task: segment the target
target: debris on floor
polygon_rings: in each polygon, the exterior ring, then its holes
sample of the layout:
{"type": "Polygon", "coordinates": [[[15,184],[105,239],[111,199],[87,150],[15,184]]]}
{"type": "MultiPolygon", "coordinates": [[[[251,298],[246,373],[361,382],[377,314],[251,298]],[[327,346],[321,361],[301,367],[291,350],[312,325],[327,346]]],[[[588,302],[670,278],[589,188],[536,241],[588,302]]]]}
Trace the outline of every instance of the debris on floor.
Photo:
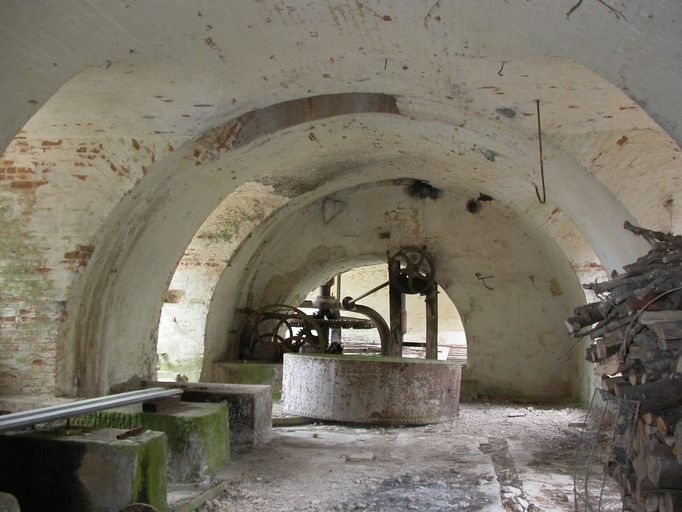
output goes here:
{"type": "Polygon", "coordinates": [[[575,449],[580,430],[568,427],[569,423],[584,421],[584,410],[572,408],[521,407],[495,404],[463,404],[459,419],[444,424],[405,428],[357,427],[334,424],[315,424],[276,428],[270,444],[259,448],[241,448],[234,454],[233,463],[219,476],[229,482],[224,492],[201,507],[199,512],[256,511],[279,511],[334,512],[415,510],[427,512],[464,511],[493,512],[512,511],[516,512],[535,511],[567,512],[572,510],[573,468],[575,449]],[[523,410],[525,416],[509,416],[523,410]]]}

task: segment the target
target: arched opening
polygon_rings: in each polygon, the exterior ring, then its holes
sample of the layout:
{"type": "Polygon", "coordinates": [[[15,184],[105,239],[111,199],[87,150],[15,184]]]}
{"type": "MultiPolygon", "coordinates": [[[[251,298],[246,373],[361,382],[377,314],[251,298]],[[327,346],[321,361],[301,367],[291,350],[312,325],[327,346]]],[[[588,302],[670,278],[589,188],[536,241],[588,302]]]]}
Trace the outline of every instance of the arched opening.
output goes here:
{"type": "MultiPolygon", "coordinates": [[[[456,307],[442,288],[438,286],[439,297],[438,312],[438,342],[439,350],[438,359],[466,363],[466,336],[460,315],[456,307]]],[[[357,297],[388,281],[388,271],[386,263],[381,263],[353,268],[335,277],[338,282],[340,276],[340,296],[337,282],[332,287],[332,293],[339,299],[349,296],[357,297]]],[[[405,342],[403,353],[404,357],[425,357],[426,317],[424,296],[417,295],[405,295],[406,329],[403,338],[405,342]]],[[[350,327],[341,331],[340,338],[345,354],[377,354],[381,352],[381,342],[379,333],[376,328],[368,328],[361,323],[359,328],[350,327]]],[[[384,287],[357,302],[376,310],[385,320],[390,317],[388,288],[384,287]]],[[[307,295],[306,300],[312,302],[319,293],[319,288],[315,288],[307,295]]],[[[350,311],[342,314],[356,318],[367,318],[360,314],[350,311]]],[[[316,308],[308,308],[304,311],[314,313],[316,308]]]]}

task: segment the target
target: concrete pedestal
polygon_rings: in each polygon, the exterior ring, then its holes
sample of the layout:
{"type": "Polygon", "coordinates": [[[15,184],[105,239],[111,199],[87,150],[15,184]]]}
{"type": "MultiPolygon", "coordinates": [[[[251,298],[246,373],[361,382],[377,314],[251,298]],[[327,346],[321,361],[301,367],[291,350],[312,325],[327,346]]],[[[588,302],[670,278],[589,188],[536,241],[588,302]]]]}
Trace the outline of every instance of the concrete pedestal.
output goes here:
{"type": "Polygon", "coordinates": [[[437,423],[454,418],[458,415],[461,365],[441,361],[373,356],[352,356],[317,354],[285,354],[283,378],[283,411],[289,414],[313,418],[343,422],[392,425],[437,423]]]}
{"type": "Polygon", "coordinates": [[[161,387],[183,390],[182,398],[183,402],[198,403],[223,403],[228,407],[230,428],[230,445],[260,445],[266,443],[270,440],[272,432],[272,402],[270,386],[262,385],[250,385],[211,383],[176,383],[152,381],[141,381],[141,387],[161,387]]]}
{"type": "Polygon", "coordinates": [[[200,384],[183,387],[183,400],[190,402],[223,403],[228,407],[230,423],[230,442],[234,445],[261,445],[266,443],[270,440],[272,433],[272,400],[270,386],[229,384],[200,384]]]}
{"type": "Polygon", "coordinates": [[[283,368],[282,364],[272,363],[263,363],[247,361],[224,361],[220,362],[211,363],[211,382],[238,384],[263,385],[267,385],[271,387],[272,397],[275,400],[280,400],[282,392],[282,374],[283,368]]]}
{"type": "Polygon", "coordinates": [[[202,481],[222,468],[230,461],[229,425],[227,408],[221,404],[206,404],[182,403],[177,406],[165,410],[161,412],[149,413],[142,412],[142,405],[137,405],[97,412],[74,420],[77,424],[100,428],[115,427],[128,429],[139,425],[146,429],[163,432],[168,436],[168,479],[172,482],[195,482],[202,481]]]}
{"type": "Polygon", "coordinates": [[[116,435],[124,431],[119,429],[90,430],[73,428],[66,435],[64,431],[7,433],[0,436],[0,491],[11,493],[18,499],[22,512],[118,512],[131,503],[138,502],[147,503],[161,510],[165,510],[167,486],[166,473],[166,435],[159,432],[148,432],[123,440],[117,440],[116,435]]]}

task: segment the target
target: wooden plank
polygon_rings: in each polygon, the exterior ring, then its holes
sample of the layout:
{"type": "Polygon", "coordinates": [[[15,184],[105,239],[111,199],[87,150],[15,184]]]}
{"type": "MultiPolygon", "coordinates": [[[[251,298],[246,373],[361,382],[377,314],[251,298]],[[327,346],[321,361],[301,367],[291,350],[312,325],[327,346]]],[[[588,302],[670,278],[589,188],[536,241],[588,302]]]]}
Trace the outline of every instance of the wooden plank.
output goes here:
{"type": "Polygon", "coordinates": [[[179,395],[169,397],[157,400],[147,401],[142,404],[143,412],[160,412],[180,405],[181,401],[181,396],[179,395]]]}

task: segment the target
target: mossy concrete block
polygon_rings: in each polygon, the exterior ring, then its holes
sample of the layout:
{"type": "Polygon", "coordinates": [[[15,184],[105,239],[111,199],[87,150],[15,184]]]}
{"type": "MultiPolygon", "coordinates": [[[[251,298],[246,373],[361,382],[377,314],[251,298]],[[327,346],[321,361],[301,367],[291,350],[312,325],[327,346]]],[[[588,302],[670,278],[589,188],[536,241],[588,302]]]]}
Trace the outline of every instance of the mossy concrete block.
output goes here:
{"type": "Polygon", "coordinates": [[[196,387],[187,387],[183,393],[183,400],[190,402],[223,403],[228,406],[230,421],[230,440],[233,445],[261,445],[269,442],[272,434],[272,399],[269,386],[228,384],[213,384],[205,387],[200,384],[196,387]]]}
{"type": "Polygon", "coordinates": [[[239,384],[268,385],[271,387],[272,399],[279,400],[282,394],[282,385],[283,365],[274,363],[264,363],[240,361],[224,361],[212,363],[214,377],[213,381],[223,383],[239,384]]]}
{"type": "Polygon", "coordinates": [[[221,384],[217,383],[174,383],[151,381],[144,381],[143,386],[148,387],[163,387],[183,390],[182,398],[183,402],[202,403],[224,403],[229,410],[230,439],[231,445],[259,445],[267,443],[270,439],[272,434],[272,400],[269,386],[262,385],[221,384]]]}
{"type": "Polygon", "coordinates": [[[168,438],[168,479],[173,482],[193,482],[202,481],[222,468],[229,462],[230,450],[230,431],[227,407],[222,404],[204,404],[182,403],[177,406],[155,413],[142,413],[142,405],[135,405],[94,413],[75,419],[76,424],[92,427],[129,429],[138,426],[154,431],[164,432],[168,438]]]}
{"type": "Polygon", "coordinates": [[[161,510],[166,510],[167,486],[166,472],[167,458],[166,435],[160,432],[147,432],[122,440],[115,439],[124,430],[116,429],[104,429],[96,430],[72,428],[67,433],[62,429],[46,432],[29,432],[0,434],[0,490],[17,496],[22,512],[74,512],[117,512],[134,502],[147,503],[161,510]]]}

